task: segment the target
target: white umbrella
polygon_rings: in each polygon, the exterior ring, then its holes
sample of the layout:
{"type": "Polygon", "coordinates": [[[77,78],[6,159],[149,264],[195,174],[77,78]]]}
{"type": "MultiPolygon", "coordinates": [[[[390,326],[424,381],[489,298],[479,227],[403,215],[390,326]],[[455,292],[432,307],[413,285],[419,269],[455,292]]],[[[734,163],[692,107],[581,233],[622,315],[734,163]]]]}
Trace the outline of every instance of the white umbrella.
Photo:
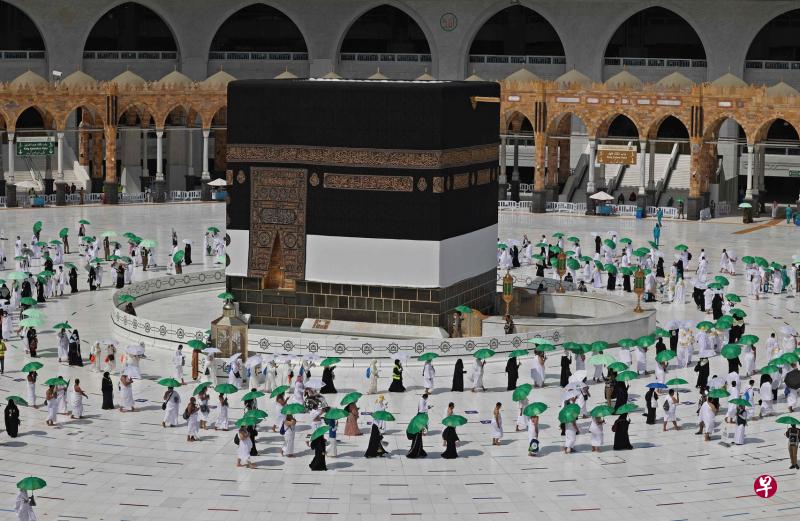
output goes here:
{"type": "Polygon", "coordinates": [[[115,340],[111,340],[107,339],[105,340],[99,341],[99,343],[107,345],[116,345],[118,342],[115,340]]]}
{"type": "Polygon", "coordinates": [[[139,369],[135,366],[129,365],[128,364],[122,372],[122,374],[131,378],[141,379],[141,375],[139,369]]]}
{"type": "Polygon", "coordinates": [[[305,383],[305,387],[308,388],[312,388],[316,390],[322,389],[321,388],[323,384],[321,378],[311,378],[305,383]]]}
{"type": "Polygon", "coordinates": [[[587,372],[584,370],[578,370],[569,378],[569,382],[572,383],[577,382],[581,382],[587,376],[587,372]]]}
{"type": "Polygon", "coordinates": [[[680,322],[676,320],[670,320],[666,325],[666,329],[670,330],[679,329],[680,325],[680,322]]]}
{"type": "Polygon", "coordinates": [[[38,188],[38,186],[35,182],[31,181],[21,181],[23,182],[16,183],[16,187],[21,188],[38,188]]]}
{"type": "Polygon", "coordinates": [[[220,178],[214,180],[207,183],[208,186],[217,187],[222,187],[227,186],[227,184],[226,180],[220,178]]]}
{"type": "Polygon", "coordinates": [[[255,355],[248,358],[246,364],[244,365],[248,368],[253,368],[257,365],[261,364],[262,363],[262,359],[260,355],[255,355]]]}
{"type": "Polygon", "coordinates": [[[792,336],[797,334],[797,333],[796,329],[792,327],[787,325],[788,326],[783,326],[779,331],[785,335],[792,336]]]}
{"type": "Polygon", "coordinates": [[[211,354],[216,354],[221,353],[221,350],[217,348],[211,347],[210,348],[206,348],[202,350],[203,353],[208,355],[211,354]]]}
{"type": "Polygon", "coordinates": [[[318,355],[313,353],[309,353],[302,356],[303,360],[309,361],[313,362],[321,359],[322,358],[318,355]]]}
{"type": "Polygon", "coordinates": [[[407,361],[409,357],[409,354],[405,352],[400,352],[393,354],[389,353],[387,356],[391,359],[395,360],[399,360],[403,362],[407,361]]]}
{"type": "Polygon", "coordinates": [[[183,242],[185,244],[192,245],[193,243],[193,241],[188,239],[183,239],[182,243],[183,242]]]}
{"type": "Polygon", "coordinates": [[[140,345],[131,345],[126,348],[126,353],[130,355],[139,356],[144,355],[145,350],[144,346],[140,345]]]}
{"type": "Polygon", "coordinates": [[[602,201],[613,201],[614,197],[603,191],[594,194],[590,196],[590,199],[602,201]]]}
{"type": "Polygon", "coordinates": [[[231,363],[237,359],[241,357],[241,353],[234,353],[228,360],[228,362],[231,363]]]}

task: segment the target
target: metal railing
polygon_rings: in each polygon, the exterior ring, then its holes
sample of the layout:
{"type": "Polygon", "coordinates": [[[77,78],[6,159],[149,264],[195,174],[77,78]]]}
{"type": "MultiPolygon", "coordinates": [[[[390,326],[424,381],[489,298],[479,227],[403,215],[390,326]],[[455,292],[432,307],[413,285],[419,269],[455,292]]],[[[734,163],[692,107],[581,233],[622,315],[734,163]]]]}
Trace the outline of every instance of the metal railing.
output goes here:
{"type": "Polygon", "coordinates": [[[407,62],[415,63],[420,62],[428,63],[432,61],[431,54],[388,53],[387,53],[339,53],[339,61],[375,62],[398,62],[402,63],[407,62]]]}
{"type": "Polygon", "coordinates": [[[783,70],[800,70],[800,61],[788,61],[766,60],[745,60],[745,69],[783,70]]]}
{"type": "Polygon", "coordinates": [[[656,189],[655,200],[656,204],[660,203],[660,200],[664,192],[668,189],[670,180],[671,182],[672,173],[675,168],[679,154],[679,144],[675,143],[670,154],[670,157],[666,167],[666,170],[656,189]]]}
{"type": "Polygon", "coordinates": [[[469,63],[504,64],[517,64],[522,65],[526,64],[535,65],[561,65],[566,64],[566,58],[563,56],[549,56],[527,55],[469,55],[469,63]]]}
{"type": "Polygon", "coordinates": [[[230,60],[253,61],[308,61],[308,52],[272,52],[268,51],[262,52],[229,52],[211,51],[209,54],[209,60],[230,60]]]}
{"type": "Polygon", "coordinates": [[[656,58],[623,57],[606,57],[604,60],[604,65],[609,66],[632,66],[651,67],[674,68],[703,68],[707,67],[707,60],[701,59],[656,58]]]}
{"type": "Polygon", "coordinates": [[[83,59],[98,60],[176,60],[179,54],[175,51],[126,51],[103,50],[99,51],[83,51],[83,59]]]}
{"type": "Polygon", "coordinates": [[[46,51],[40,50],[30,51],[32,50],[4,50],[0,52],[0,59],[13,60],[23,60],[46,59],[46,51]]]}
{"type": "Polygon", "coordinates": [[[585,213],[586,209],[586,204],[584,203],[558,202],[555,201],[546,203],[546,212],[580,214],[585,213]]]}
{"type": "Polygon", "coordinates": [[[716,217],[721,217],[725,216],[730,215],[730,211],[731,207],[729,202],[725,201],[719,201],[716,205],[715,213],[716,217]]]}
{"type": "MultiPolygon", "coordinates": [[[[197,201],[201,200],[201,191],[197,190],[190,191],[169,191],[167,201],[172,202],[182,202],[197,201]]],[[[152,202],[149,198],[147,193],[143,192],[135,193],[120,193],[118,199],[119,204],[140,204],[152,202]]],[[[101,204],[103,201],[103,193],[83,193],[83,205],[101,204]]],[[[79,205],[81,201],[81,194],[65,194],[66,205],[79,205]]],[[[18,191],[17,200],[20,207],[26,207],[30,204],[28,198],[24,193],[18,191]]],[[[42,195],[46,205],[56,205],[56,194],[42,195]]],[[[5,206],[5,197],[0,197],[0,206],[5,206]]]]}

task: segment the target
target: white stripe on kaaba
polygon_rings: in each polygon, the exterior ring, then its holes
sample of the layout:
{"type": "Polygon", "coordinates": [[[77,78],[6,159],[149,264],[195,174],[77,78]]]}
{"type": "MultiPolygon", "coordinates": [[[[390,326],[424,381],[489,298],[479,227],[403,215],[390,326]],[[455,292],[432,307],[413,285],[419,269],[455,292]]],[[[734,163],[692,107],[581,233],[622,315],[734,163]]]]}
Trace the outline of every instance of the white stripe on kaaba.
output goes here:
{"type": "Polygon", "coordinates": [[[430,288],[447,287],[460,281],[490,271],[496,267],[497,224],[485,228],[441,241],[425,241],[307,235],[306,240],[306,280],[337,283],[430,288]]]}
{"type": "Polygon", "coordinates": [[[227,233],[230,238],[230,243],[226,248],[226,252],[230,259],[230,263],[226,269],[226,275],[231,276],[246,277],[248,269],[249,246],[250,236],[249,230],[239,230],[227,229],[227,233]]]}

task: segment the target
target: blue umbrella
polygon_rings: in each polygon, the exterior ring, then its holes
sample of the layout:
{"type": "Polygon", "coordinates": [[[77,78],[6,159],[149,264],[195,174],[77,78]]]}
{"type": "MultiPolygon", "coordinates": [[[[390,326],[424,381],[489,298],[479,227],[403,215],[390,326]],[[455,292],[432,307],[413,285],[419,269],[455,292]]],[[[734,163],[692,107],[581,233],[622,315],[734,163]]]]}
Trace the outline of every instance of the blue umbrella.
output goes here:
{"type": "Polygon", "coordinates": [[[667,388],[667,385],[658,382],[654,382],[646,385],[647,388],[663,389],[667,388]]]}

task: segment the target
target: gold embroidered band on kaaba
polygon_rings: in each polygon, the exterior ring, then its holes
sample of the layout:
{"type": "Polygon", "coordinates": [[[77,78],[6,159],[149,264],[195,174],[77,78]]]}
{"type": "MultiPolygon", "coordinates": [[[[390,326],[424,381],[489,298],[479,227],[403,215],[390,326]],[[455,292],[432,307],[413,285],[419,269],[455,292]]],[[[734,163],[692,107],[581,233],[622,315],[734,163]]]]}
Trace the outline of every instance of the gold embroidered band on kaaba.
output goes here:
{"type": "Polygon", "coordinates": [[[499,157],[499,143],[462,148],[441,150],[411,150],[304,146],[286,145],[227,144],[227,162],[296,164],[382,168],[415,169],[439,169],[497,162],[499,157]]]}

